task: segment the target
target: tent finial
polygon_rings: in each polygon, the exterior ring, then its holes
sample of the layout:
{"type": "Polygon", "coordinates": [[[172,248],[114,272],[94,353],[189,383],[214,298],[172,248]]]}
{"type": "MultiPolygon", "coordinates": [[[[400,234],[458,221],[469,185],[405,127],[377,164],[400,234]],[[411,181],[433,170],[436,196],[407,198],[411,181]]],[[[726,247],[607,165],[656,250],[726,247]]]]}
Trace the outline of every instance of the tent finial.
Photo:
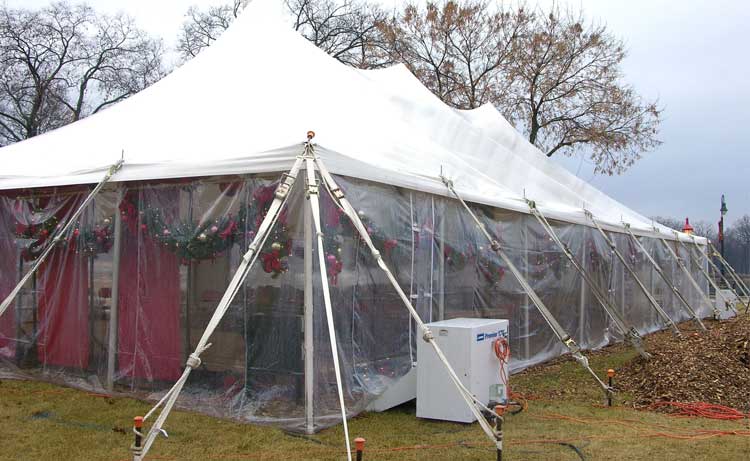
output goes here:
{"type": "Polygon", "coordinates": [[[311,130],[307,132],[307,137],[308,141],[311,141],[315,136],[316,135],[314,131],[311,130]]]}

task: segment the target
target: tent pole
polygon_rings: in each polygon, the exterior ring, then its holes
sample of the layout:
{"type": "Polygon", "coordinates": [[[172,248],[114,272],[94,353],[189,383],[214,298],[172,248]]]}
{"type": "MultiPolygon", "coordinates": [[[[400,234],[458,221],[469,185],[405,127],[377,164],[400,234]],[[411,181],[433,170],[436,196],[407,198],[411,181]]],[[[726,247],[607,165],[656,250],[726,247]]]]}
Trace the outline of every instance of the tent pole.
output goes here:
{"type": "MultiPolygon", "coordinates": [[[[530,299],[527,293],[524,293],[523,310],[524,326],[524,350],[526,355],[525,358],[527,361],[531,359],[530,330],[530,322],[531,318],[530,313],[530,299]]],[[[528,280],[529,276],[529,256],[528,227],[527,218],[522,215],[523,229],[523,262],[524,260],[523,274],[524,278],[528,280]]]]}
{"type": "Polygon", "coordinates": [[[559,323],[513,262],[503,249],[499,242],[490,235],[485,226],[467,204],[456,191],[451,180],[441,174],[441,178],[448,190],[452,193],[475,222],[476,226],[490,243],[492,249],[503,261],[508,267],[531,299],[535,306],[555,335],[565,346],[574,358],[592,377],[603,391],[606,397],[611,398],[613,391],[611,387],[604,383],[592,369],[586,356],[582,354],[581,349],[575,341],[559,323]]]}
{"type": "Polygon", "coordinates": [[[707,329],[687,300],[673,283],[671,278],[667,277],[663,270],[653,257],[638,239],[632,231],[629,223],[623,223],[626,231],[639,248],[665,283],[678,298],[684,309],[695,322],[705,331],[707,329]]]}
{"type": "MultiPolygon", "coordinates": [[[[739,287],[735,289],[726,277],[724,272],[720,270],[718,266],[713,262],[710,256],[710,248],[706,247],[706,252],[703,252],[693,236],[691,236],[693,244],[695,248],[699,255],[704,257],[709,266],[714,270],[723,281],[726,285],[728,289],[732,291],[737,298],[738,302],[742,303],[742,299],[739,287]]],[[[731,272],[730,275],[731,278],[731,272]]]]}
{"type": "Polygon", "coordinates": [[[316,178],[315,169],[315,154],[312,146],[309,142],[306,147],[304,156],[307,176],[306,193],[308,201],[307,206],[311,208],[312,221],[315,227],[319,270],[326,317],[335,376],[343,427],[348,460],[351,461],[351,452],[346,409],[343,391],[343,380],[339,360],[339,354],[334,320],[326,262],[325,250],[323,240],[323,231],[320,216],[319,182],[316,178]]]}
{"type": "Polygon", "coordinates": [[[665,239],[661,238],[659,239],[663,245],[669,252],[688,279],[701,296],[709,308],[713,311],[715,318],[719,319],[719,312],[711,302],[711,301],[707,294],[705,294],[701,288],[692,276],[687,268],[679,257],[675,252],[670,246],[668,242],[665,239]]]}
{"type": "Polygon", "coordinates": [[[737,285],[744,293],[748,298],[748,304],[750,304],[750,291],[744,283],[738,276],[734,269],[722,256],[716,249],[713,244],[709,240],[709,248],[713,255],[717,256],[721,264],[726,268],[737,285]]]}
{"type": "Polygon", "coordinates": [[[438,321],[444,320],[445,306],[445,226],[447,206],[445,201],[441,200],[442,205],[441,209],[442,211],[440,219],[439,232],[440,239],[439,244],[439,270],[438,272],[439,282],[438,315],[438,321]]]}
{"type": "Polygon", "coordinates": [[[404,292],[392,272],[384,261],[381,253],[374,245],[368,232],[357,212],[345,196],[344,192],[340,189],[324,165],[312,151],[313,157],[323,180],[323,184],[334,201],[347,216],[362,239],[370,250],[380,269],[384,272],[392,286],[402,301],[412,318],[417,324],[422,334],[422,339],[430,345],[445,368],[452,382],[485,433],[494,442],[498,440],[495,431],[482,413],[495,414],[486,405],[467,389],[452,367],[437,343],[431,331],[420,317],[409,298],[404,292]]]}
{"type": "Polygon", "coordinates": [[[117,334],[118,336],[119,282],[122,235],[122,223],[121,214],[118,208],[124,197],[124,191],[125,187],[122,184],[118,189],[116,206],[114,216],[114,235],[113,248],[111,302],[108,329],[107,370],[106,385],[107,390],[111,392],[114,386],[114,380],[116,364],[116,352],[118,341],[117,334]]]}
{"type": "MultiPolygon", "coordinates": [[[[636,283],[641,291],[647,298],[652,307],[666,324],[671,328],[676,335],[681,335],[680,331],[674,322],[664,310],[652,294],[641,281],[635,270],[627,261],[617,247],[613,240],[608,236],[595,218],[592,213],[586,211],[587,218],[591,221],[610,247],[612,251],[625,269],[636,283]]],[[[624,272],[623,274],[623,286],[624,284],[624,272]]],[[[624,294],[624,286],[623,291],[624,294]]]]}
{"type": "MultiPolygon", "coordinates": [[[[617,329],[623,336],[625,341],[631,345],[642,357],[646,359],[650,358],[650,354],[646,352],[640,335],[635,328],[629,325],[618,311],[617,308],[602,291],[582,265],[572,253],[567,245],[559,237],[552,226],[541,211],[537,207],[534,201],[526,199],[530,212],[536,219],[552,240],[559,247],[581,277],[602,308],[612,321],[617,329]]],[[[583,331],[585,324],[582,309],[581,314],[580,325],[583,331]]],[[[605,234],[605,239],[611,248],[615,248],[613,243],[605,234]]]]}
{"type": "MultiPolygon", "coordinates": [[[[695,260],[694,254],[689,247],[681,242],[678,243],[684,248],[687,253],[688,260],[691,261],[698,266],[699,271],[714,289],[716,294],[716,298],[721,298],[724,303],[725,309],[732,309],[736,314],[737,310],[731,305],[731,301],[722,293],[720,288],[716,282],[700,263],[700,259],[695,260]]],[[[693,284],[697,291],[703,293],[700,286],[695,280],[693,284]]],[[[715,303],[712,307],[716,315],[715,303]]],[[[685,267],[686,271],[687,267],[685,267]]]]}
{"type": "MultiPolygon", "coordinates": [[[[584,277],[581,277],[580,289],[579,322],[579,343],[584,344],[585,319],[586,293],[586,281],[584,277]]],[[[582,258],[581,264],[584,271],[587,269],[586,244],[586,226],[582,226],[583,235],[581,252],[582,258]]]]}
{"type": "Polygon", "coordinates": [[[138,452],[136,456],[145,457],[159,434],[164,433],[162,428],[193,369],[201,366],[200,355],[211,346],[209,339],[220,323],[256,261],[273,228],[278,221],[279,215],[286,204],[303,162],[303,156],[298,156],[289,172],[282,175],[274,193],[274,199],[259,226],[256,234],[244,255],[240,264],[217,306],[194,351],[189,357],[182,374],[177,381],[162,398],[144,417],[144,421],[151,417],[162,405],[163,408],[145,436],[142,448],[138,452]]]}
{"type": "Polygon", "coordinates": [[[313,305],[313,259],[312,220],[310,207],[304,205],[304,279],[305,283],[304,292],[304,346],[305,386],[305,426],[307,434],[314,434],[314,428],[314,328],[313,305]]]}
{"type": "MultiPolygon", "coordinates": [[[[26,353],[26,349],[31,350],[36,342],[36,334],[32,333],[32,336],[28,342],[22,340],[24,332],[23,330],[22,307],[24,294],[20,292],[14,306],[14,312],[15,316],[14,320],[15,326],[16,345],[15,346],[16,363],[19,367],[26,353]]],[[[23,257],[19,251],[18,258],[18,271],[19,281],[22,280],[23,268],[24,264],[23,257]]]]}

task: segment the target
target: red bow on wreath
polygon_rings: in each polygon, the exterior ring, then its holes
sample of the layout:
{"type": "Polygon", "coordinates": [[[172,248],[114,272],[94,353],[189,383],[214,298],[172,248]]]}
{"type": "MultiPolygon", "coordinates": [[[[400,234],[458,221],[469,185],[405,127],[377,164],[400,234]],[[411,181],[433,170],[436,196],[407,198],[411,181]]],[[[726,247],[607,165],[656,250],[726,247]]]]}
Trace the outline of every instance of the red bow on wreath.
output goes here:
{"type": "Polygon", "coordinates": [[[327,268],[328,275],[333,286],[337,286],[338,280],[338,274],[343,270],[343,264],[336,256],[332,254],[328,254],[326,258],[327,268]]]}

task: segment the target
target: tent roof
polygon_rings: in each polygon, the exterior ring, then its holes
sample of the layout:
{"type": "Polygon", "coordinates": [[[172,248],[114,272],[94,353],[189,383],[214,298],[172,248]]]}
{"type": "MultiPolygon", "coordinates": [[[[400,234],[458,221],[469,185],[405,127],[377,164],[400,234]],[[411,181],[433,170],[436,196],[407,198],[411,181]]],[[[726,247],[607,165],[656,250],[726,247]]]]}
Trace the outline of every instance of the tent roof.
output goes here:
{"type": "MultiPolygon", "coordinates": [[[[307,130],[315,130],[320,154],[332,172],[444,195],[448,193],[438,178],[441,172],[453,179],[457,190],[468,200],[527,213],[523,196],[534,200],[548,217],[587,225],[584,207],[611,229],[622,229],[622,221],[631,223],[633,231],[644,235],[654,235],[652,221],[629,209],[555,164],[522,137],[491,105],[471,111],[456,111],[435,98],[404,66],[365,72],[342,65],[289,28],[279,1],[255,0],[213,46],[147,89],[105,111],[59,129],[0,150],[4,160],[0,180],[0,189],[93,183],[99,182],[105,169],[124,155],[125,165],[113,180],[120,181],[278,171],[286,170],[301,151],[307,130]]],[[[673,238],[672,231],[662,227],[661,237],[673,238]]]]}

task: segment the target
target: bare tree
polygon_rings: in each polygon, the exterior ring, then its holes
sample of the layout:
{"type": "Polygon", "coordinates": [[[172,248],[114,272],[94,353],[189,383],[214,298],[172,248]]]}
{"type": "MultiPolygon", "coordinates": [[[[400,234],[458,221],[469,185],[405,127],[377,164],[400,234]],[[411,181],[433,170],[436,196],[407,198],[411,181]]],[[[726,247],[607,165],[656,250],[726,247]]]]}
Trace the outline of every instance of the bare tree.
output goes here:
{"type": "Polygon", "coordinates": [[[485,103],[507,100],[507,87],[502,76],[508,73],[515,54],[519,36],[528,25],[531,18],[522,7],[512,11],[495,8],[483,0],[465,0],[461,1],[428,2],[424,7],[414,3],[407,4],[401,13],[381,25],[384,38],[395,59],[405,63],[427,88],[449,105],[463,109],[475,108],[485,103]]]}
{"type": "Polygon", "coordinates": [[[636,161],[642,153],[660,145],[657,139],[660,111],[655,102],[644,102],[632,87],[622,82],[621,64],[626,54],[622,42],[608,33],[605,27],[587,23],[580,12],[576,14],[554,7],[548,13],[538,9],[531,13],[522,6],[513,7],[481,0],[443,0],[439,2],[428,2],[424,8],[410,3],[382,28],[394,56],[408,65],[419,79],[447,104],[461,108],[472,108],[490,101],[513,123],[527,134],[529,140],[548,155],[584,153],[592,158],[597,172],[609,174],[621,173],[636,161]]]}
{"type": "Polygon", "coordinates": [[[729,263],[738,271],[746,274],[750,272],[750,216],[744,215],[732,224],[727,230],[724,235],[725,241],[725,256],[729,263]]]}
{"type": "Polygon", "coordinates": [[[202,10],[195,6],[191,6],[186,13],[186,19],[183,23],[178,38],[177,50],[184,61],[196,56],[199,52],[208,47],[226,30],[247,4],[248,0],[233,0],[232,4],[210,7],[206,10],[202,10]]]}
{"type": "Polygon", "coordinates": [[[4,5],[0,9],[0,70],[3,77],[0,83],[0,145],[29,138],[95,113],[132,95],[160,78],[163,74],[161,65],[162,45],[137,28],[130,17],[123,15],[109,16],[96,14],[90,7],[83,5],[72,6],[65,2],[57,2],[42,10],[12,9],[4,5]]]}
{"type": "Polygon", "coordinates": [[[386,18],[385,14],[377,5],[348,0],[285,0],[294,19],[293,27],[311,42],[341,62],[354,67],[365,68],[381,67],[390,63],[389,55],[385,50],[378,27],[386,18]]]}
{"type": "Polygon", "coordinates": [[[521,35],[513,71],[508,74],[514,87],[513,98],[504,105],[512,120],[525,128],[529,141],[551,156],[557,153],[570,155],[576,152],[586,152],[596,165],[595,172],[608,174],[621,173],[640,158],[641,153],[653,149],[661,143],[657,138],[660,115],[656,102],[644,102],[632,87],[622,82],[621,64],[626,54],[622,41],[611,35],[604,26],[586,22],[581,12],[562,11],[556,6],[547,14],[538,10],[532,27],[521,35]]]}
{"type": "Polygon", "coordinates": [[[691,224],[694,228],[694,233],[699,236],[705,237],[714,242],[716,241],[718,232],[716,225],[706,221],[701,220],[691,224]]]}

